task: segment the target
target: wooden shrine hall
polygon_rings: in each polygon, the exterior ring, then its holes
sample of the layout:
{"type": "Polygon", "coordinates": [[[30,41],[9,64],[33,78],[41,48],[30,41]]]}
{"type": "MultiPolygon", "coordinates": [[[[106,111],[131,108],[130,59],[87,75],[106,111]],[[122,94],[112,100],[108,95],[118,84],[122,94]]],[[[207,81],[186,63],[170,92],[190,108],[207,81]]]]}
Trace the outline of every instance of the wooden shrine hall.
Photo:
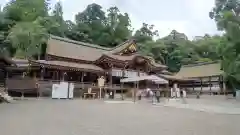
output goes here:
{"type": "Polygon", "coordinates": [[[73,82],[76,89],[83,89],[85,90],[90,87],[97,89],[97,79],[102,76],[106,79],[105,89],[110,90],[114,90],[127,89],[132,88],[131,84],[124,84],[122,87],[120,84],[120,79],[128,77],[140,76],[144,75],[161,73],[162,71],[166,71],[167,67],[164,65],[156,63],[153,58],[142,55],[138,53],[137,48],[136,42],[133,40],[129,40],[115,47],[111,48],[102,47],[98,45],[75,41],[64,38],[54,36],[50,36],[46,48],[45,60],[35,60],[31,59],[27,60],[15,60],[18,67],[14,69],[8,70],[10,76],[13,77],[12,73],[18,71],[23,76],[27,76],[32,78],[37,81],[38,79],[39,89],[43,91],[50,90],[53,83],[57,83],[63,80],[69,82],[73,82]]]}
{"type": "MultiPolygon", "coordinates": [[[[156,75],[169,81],[170,88],[174,83],[178,83],[180,87],[189,89],[188,91],[196,90],[200,87],[200,91],[204,91],[205,87],[214,93],[215,84],[219,84],[217,87],[223,88],[222,72],[219,67],[218,63],[202,64],[195,66],[183,66],[177,74],[169,73],[166,66],[155,62],[153,58],[139,54],[137,48],[137,43],[133,40],[129,40],[113,48],[108,48],[97,45],[81,42],[71,40],[54,36],[50,36],[46,48],[45,60],[35,60],[31,59],[27,60],[12,59],[11,63],[5,64],[4,75],[7,75],[6,88],[10,92],[20,88],[29,90],[24,92],[31,93],[36,93],[36,89],[41,92],[41,96],[48,95],[51,93],[52,85],[61,81],[65,81],[74,83],[74,85],[77,97],[83,94],[80,92],[86,91],[90,86],[93,90],[98,90],[97,81],[99,77],[104,77],[105,81],[104,89],[108,91],[114,91],[115,94],[117,91],[126,92],[135,86],[133,83],[120,84],[120,80],[124,78],[141,76],[152,75],[156,75]],[[207,68],[209,72],[203,72],[207,68]],[[34,82],[35,82],[39,85],[37,87],[34,82]]],[[[149,87],[153,89],[160,87],[148,82],[144,81],[139,84],[139,89],[143,89],[149,87]]]]}

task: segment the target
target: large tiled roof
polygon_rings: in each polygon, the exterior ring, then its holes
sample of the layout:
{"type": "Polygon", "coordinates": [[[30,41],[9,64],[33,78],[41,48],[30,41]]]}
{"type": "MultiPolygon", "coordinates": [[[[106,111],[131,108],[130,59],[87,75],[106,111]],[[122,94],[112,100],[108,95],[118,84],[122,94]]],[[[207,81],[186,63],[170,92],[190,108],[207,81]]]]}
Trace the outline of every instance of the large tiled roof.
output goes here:
{"type": "Polygon", "coordinates": [[[212,62],[210,63],[202,63],[195,65],[191,65],[183,66],[181,69],[175,76],[179,77],[188,78],[206,77],[211,76],[217,76],[222,74],[224,72],[221,69],[220,63],[218,62],[212,62]]]}
{"type": "Polygon", "coordinates": [[[135,43],[135,41],[133,40],[128,40],[125,42],[113,48],[108,48],[97,45],[81,42],[70,40],[71,39],[62,38],[54,36],[50,36],[50,37],[46,51],[47,54],[50,55],[61,57],[69,58],[73,59],[89,61],[93,62],[99,59],[101,56],[106,55],[115,59],[123,61],[128,61],[133,59],[134,57],[139,56],[146,57],[144,58],[148,59],[153,66],[159,68],[157,67],[165,68],[166,66],[156,63],[152,58],[140,55],[141,54],[135,54],[128,56],[117,55],[117,54],[125,49],[129,46],[135,43]]]}
{"type": "Polygon", "coordinates": [[[143,58],[148,60],[152,66],[159,68],[159,67],[162,68],[167,68],[166,66],[155,62],[155,60],[150,57],[141,55],[142,54],[138,54],[138,53],[128,56],[114,55],[116,54],[106,53],[108,54],[103,54],[114,59],[124,61],[130,61],[137,57],[143,57],[143,58]]]}
{"type": "Polygon", "coordinates": [[[35,64],[44,65],[44,67],[52,68],[57,69],[65,68],[69,70],[74,70],[89,71],[94,72],[94,71],[98,72],[102,72],[105,71],[101,68],[93,64],[82,64],[70,62],[60,61],[53,61],[37,60],[30,60],[31,65],[32,64],[35,64]]]}
{"type": "Polygon", "coordinates": [[[69,58],[74,59],[90,61],[94,61],[101,57],[103,53],[108,51],[108,49],[104,48],[94,45],[81,42],[78,42],[62,38],[51,37],[48,42],[47,51],[46,49],[47,53],[48,54],[56,56],[69,58]]]}

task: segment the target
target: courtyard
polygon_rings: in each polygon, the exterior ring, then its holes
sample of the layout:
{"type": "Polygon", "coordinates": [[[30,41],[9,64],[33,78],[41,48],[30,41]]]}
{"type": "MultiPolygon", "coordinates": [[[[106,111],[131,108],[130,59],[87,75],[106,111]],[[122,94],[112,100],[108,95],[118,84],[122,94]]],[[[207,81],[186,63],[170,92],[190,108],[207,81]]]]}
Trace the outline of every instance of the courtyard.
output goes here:
{"type": "Polygon", "coordinates": [[[71,100],[33,99],[17,101],[11,104],[0,104],[0,134],[3,135],[154,135],[158,134],[167,135],[227,135],[225,134],[234,135],[239,135],[240,131],[239,124],[240,126],[240,115],[235,115],[205,112],[187,109],[172,107],[168,107],[161,105],[153,105],[147,102],[135,103],[128,102],[124,103],[107,103],[103,101],[95,100],[71,100]]]}

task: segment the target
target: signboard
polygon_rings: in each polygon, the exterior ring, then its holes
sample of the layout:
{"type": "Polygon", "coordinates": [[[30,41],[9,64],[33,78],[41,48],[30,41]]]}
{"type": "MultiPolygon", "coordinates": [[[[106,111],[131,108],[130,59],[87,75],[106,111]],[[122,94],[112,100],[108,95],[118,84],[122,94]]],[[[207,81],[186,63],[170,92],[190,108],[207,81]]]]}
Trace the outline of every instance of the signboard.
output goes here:
{"type": "MultiPolygon", "coordinates": [[[[132,71],[126,70],[124,71],[120,69],[112,69],[112,76],[121,77],[134,77],[138,76],[138,72],[136,71],[132,71]]],[[[140,72],[140,76],[146,76],[147,74],[143,72],[140,72]]]]}
{"type": "Polygon", "coordinates": [[[105,79],[103,77],[99,77],[101,78],[98,78],[98,85],[99,87],[103,87],[105,84],[105,79]]]}
{"type": "Polygon", "coordinates": [[[72,83],[62,82],[59,84],[53,84],[52,87],[52,98],[57,99],[62,99],[73,98],[73,94],[74,86],[72,83]]]}

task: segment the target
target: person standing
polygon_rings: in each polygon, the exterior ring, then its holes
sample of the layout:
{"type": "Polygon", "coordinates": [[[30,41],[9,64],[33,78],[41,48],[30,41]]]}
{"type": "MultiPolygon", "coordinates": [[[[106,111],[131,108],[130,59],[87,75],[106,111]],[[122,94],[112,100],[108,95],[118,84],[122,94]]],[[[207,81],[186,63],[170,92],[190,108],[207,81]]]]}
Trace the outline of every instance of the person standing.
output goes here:
{"type": "Polygon", "coordinates": [[[160,90],[157,90],[156,93],[156,98],[158,103],[160,103],[160,97],[161,95],[160,90]]]}
{"type": "Polygon", "coordinates": [[[149,97],[151,98],[152,102],[153,104],[154,102],[154,94],[152,90],[150,88],[149,91],[149,97]]]}
{"type": "Polygon", "coordinates": [[[141,100],[142,94],[143,93],[139,90],[137,93],[138,100],[141,100]]]}

